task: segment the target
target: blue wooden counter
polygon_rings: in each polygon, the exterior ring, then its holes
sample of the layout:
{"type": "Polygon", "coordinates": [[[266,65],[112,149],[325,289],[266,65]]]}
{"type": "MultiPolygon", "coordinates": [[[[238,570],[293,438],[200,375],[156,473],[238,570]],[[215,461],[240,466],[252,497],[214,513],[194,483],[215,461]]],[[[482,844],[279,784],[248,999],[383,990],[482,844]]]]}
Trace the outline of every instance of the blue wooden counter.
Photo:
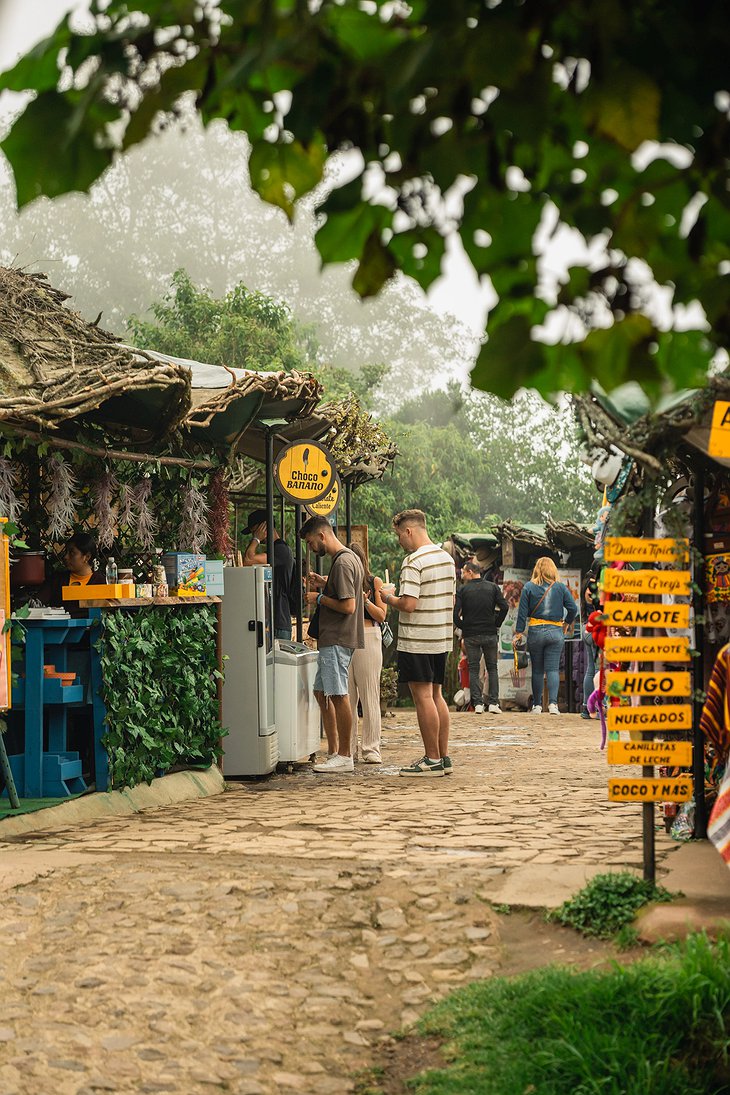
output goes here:
{"type": "Polygon", "coordinates": [[[80,683],[64,687],[59,679],[44,677],[44,665],[52,660],[58,671],[66,671],[68,649],[82,641],[94,623],[92,619],[26,619],[22,621],[26,633],[24,677],[14,684],[12,698],[13,708],[24,710],[25,752],[8,758],[20,796],[31,798],[71,796],[87,789],[82,774],[82,764],[78,753],[67,751],[67,712],[69,706],[84,703],[83,689],[80,683]],[[48,711],[48,751],[43,751],[44,714],[48,711]]]}

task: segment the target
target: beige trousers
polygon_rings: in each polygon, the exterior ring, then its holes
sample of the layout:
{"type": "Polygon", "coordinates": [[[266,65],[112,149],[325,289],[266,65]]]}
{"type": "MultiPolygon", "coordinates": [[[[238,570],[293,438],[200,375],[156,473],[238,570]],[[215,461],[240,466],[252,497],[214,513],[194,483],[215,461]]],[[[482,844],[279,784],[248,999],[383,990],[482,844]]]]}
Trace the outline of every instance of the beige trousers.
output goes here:
{"type": "Polygon", "coordinates": [[[383,661],[381,632],[379,626],[370,626],[366,624],[364,629],[365,633],[365,647],[354,651],[349,671],[349,695],[352,713],[351,755],[358,756],[358,721],[357,706],[359,697],[362,704],[363,715],[361,736],[363,761],[380,759],[381,743],[380,679],[383,661]]]}

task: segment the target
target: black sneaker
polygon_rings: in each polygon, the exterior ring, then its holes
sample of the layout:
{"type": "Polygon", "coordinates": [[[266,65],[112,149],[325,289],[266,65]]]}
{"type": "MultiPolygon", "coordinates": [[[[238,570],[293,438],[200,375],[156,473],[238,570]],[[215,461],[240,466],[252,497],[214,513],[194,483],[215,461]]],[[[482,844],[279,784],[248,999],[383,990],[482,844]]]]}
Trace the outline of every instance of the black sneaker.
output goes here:
{"type": "Polygon", "coordinates": [[[434,761],[425,756],[420,760],[400,769],[399,775],[406,777],[443,777],[445,773],[444,765],[442,760],[434,761]]]}
{"type": "Polygon", "coordinates": [[[450,756],[445,756],[441,758],[441,759],[444,770],[444,775],[449,775],[453,773],[453,765],[450,756]]]}

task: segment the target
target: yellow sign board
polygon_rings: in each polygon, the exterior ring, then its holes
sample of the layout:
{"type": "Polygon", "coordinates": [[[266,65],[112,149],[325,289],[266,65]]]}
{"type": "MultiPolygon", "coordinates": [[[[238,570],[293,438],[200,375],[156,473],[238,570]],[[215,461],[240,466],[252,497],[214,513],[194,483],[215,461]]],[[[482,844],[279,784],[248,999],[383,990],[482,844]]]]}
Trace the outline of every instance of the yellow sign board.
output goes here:
{"type": "Polygon", "coordinates": [[[690,704],[669,704],[658,706],[609,706],[607,722],[609,731],[662,731],[660,732],[687,730],[692,729],[692,708],[690,704]]]}
{"type": "Polygon", "coordinates": [[[638,661],[687,662],[691,659],[689,640],[687,636],[638,638],[632,636],[628,637],[606,637],[604,651],[607,660],[616,662],[627,661],[638,661]]]}
{"type": "Polygon", "coordinates": [[[690,767],[692,763],[692,743],[683,741],[670,741],[666,742],[656,741],[645,742],[631,741],[609,741],[607,751],[608,765],[670,766],[675,767],[690,767]]]}
{"type": "Polygon", "coordinates": [[[608,781],[609,801],[618,802],[654,802],[659,801],[682,802],[691,800],[693,792],[692,779],[688,777],[673,778],[619,779],[613,778],[608,781]]]}
{"type": "Polygon", "coordinates": [[[691,676],[689,672],[646,673],[635,672],[610,671],[605,675],[609,692],[614,691],[617,687],[623,696],[680,696],[685,697],[691,695],[691,676]]]}
{"type": "Polygon", "coordinates": [[[691,576],[689,571],[653,570],[620,570],[609,568],[604,571],[603,587],[606,592],[619,593],[689,596],[691,576]]]}
{"type": "Polygon", "coordinates": [[[664,605],[648,603],[621,601],[608,601],[603,608],[608,626],[658,628],[689,628],[689,604],[664,605]]]}
{"type": "Polygon", "coordinates": [[[624,561],[631,562],[654,562],[665,561],[677,563],[684,561],[688,558],[688,541],[665,538],[660,539],[621,537],[607,537],[605,542],[604,555],[606,562],[624,561]]]}
{"type": "Polygon", "coordinates": [[[714,405],[708,445],[708,455],[715,458],[730,459],[730,401],[716,400],[714,405]]]}
{"type": "Polygon", "coordinates": [[[328,516],[334,512],[339,502],[341,493],[339,476],[335,473],[335,478],[331,490],[324,496],[316,501],[306,505],[307,512],[313,516],[328,516]]]}
{"type": "Polygon", "coordinates": [[[301,505],[309,505],[328,494],[331,490],[335,481],[336,471],[334,460],[324,447],[313,441],[300,441],[288,445],[281,450],[274,464],[274,476],[280,490],[291,502],[301,505]]]}

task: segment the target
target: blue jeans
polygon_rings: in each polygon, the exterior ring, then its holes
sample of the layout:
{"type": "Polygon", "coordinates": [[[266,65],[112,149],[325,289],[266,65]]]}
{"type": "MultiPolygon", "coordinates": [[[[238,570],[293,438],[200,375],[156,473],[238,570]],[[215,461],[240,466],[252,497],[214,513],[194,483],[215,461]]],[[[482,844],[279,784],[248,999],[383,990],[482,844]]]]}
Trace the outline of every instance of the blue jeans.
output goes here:
{"type": "Polygon", "coordinates": [[[549,704],[557,704],[559,684],[559,670],[560,658],[564,644],[564,637],[562,626],[552,625],[530,625],[527,638],[527,648],[530,655],[532,676],[532,701],[534,706],[542,706],[543,679],[547,678],[549,704]]]}
{"type": "Polygon", "coordinates": [[[464,640],[469,670],[469,683],[471,704],[475,706],[483,704],[483,700],[479,672],[480,659],[483,652],[488,676],[488,705],[497,705],[499,701],[499,686],[497,660],[497,635],[485,635],[484,636],[466,637],[464,640]]]}
{"type": "Polygon", "coordinates": [[[281,640],[291,641],[292,635],[292,630],[290,626],[288,629],[278,628],[274,628],[274,638],[281,640]]]}
{"type": "Polygon", "coordinates": [[[588,698],[594,690],[594,678],[596,670],[596,646],[591,636],[584,629],[583,636],[586,658],[586,668],[583,683],[583,706],[587,707],[588,698]]]}

